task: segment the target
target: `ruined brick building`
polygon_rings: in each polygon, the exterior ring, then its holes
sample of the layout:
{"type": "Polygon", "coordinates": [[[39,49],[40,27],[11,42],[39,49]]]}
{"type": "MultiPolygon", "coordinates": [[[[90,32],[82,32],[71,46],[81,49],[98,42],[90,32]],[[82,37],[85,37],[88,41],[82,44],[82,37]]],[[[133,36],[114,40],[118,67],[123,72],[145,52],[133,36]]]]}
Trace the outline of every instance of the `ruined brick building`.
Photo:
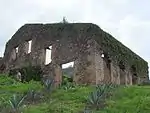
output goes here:
{"type": "Polygon", "coordinates": [[[110,35],[94,24],[88,23],[59,23],[55,24],[27,24],[23,26],[13,35],[11,39],[7,42],[5,52],[3,58],[0,58],[0,68],[1,72],[8,72],[11,70],[24,67],[30,62],[32,65],[37,66],[35,65],[41,66],[44,72],[44,75],[53,76],[58,83],[61,83],[62,79],[62,65],[70,62],[74,62],[74,69],[73,80],[77,83],[81,84],[85,83],[96,84],[106,83],[110,82],[118,84],[124,84],[128,85],[140,83],[144,80],[148,80],[148,63],[110,35]],[[46,58],[47,51],[51,50],[50,52],[49,58],[46,58]],[[49,59],[49,64],[45,64],[47,59],[49,59]]]}

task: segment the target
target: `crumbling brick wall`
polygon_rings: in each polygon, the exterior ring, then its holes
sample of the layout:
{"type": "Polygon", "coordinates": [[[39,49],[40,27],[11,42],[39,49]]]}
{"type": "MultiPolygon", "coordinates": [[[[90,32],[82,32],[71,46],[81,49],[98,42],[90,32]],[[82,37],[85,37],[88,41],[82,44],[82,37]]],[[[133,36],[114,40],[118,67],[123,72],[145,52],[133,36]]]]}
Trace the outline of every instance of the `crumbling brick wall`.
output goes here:
{"type": "Polygon", "coordinates": [[[61,83],[61,79],[62,73],[61,65],[68,62],[74,61],[75,65],[74,66],[74,81],[79,84],[86,83],[95,84],[106,83],[111,82],[119,84],[132,84],[132,76],[136,74],[139,80],[141,78],[148,79],[148,65],[146,61],[145,61],[122,44],[110,35],[102,30],[96,25],[88,23],[75,23],[71,24],[67,23],[59,23],[55,24],[27,24],[23,26],[13,35],[11,39],[7,42],[5,51],[3,61],[5,65],[5,71],[8,71],[12,69],[21,68],[25,66],[29,63],[36,66],[36,65],[41,66],[46,76],[53,76],[58,82],[58,84],[61,83]],[[49,65],[45,65],[45,59],[46,49],[50,46],[52,46],[52,61],[49,65]],[[31,53],[27,52],[30,39],[32,42],[31,53]],[[120,66],[119,67],[119,62],[123,62],[125,69],[122,70],[120,66]],[[131,67],[135,65],[136,71],[133,73],[131,67]],[[103,59],[102,54],[106,55],[103,59]]]}
{"type": "Polygon", "coordinates": [[[6,67],[3,60],[3,57],[0,57],[0,73],[4,73],[6,67]]]}

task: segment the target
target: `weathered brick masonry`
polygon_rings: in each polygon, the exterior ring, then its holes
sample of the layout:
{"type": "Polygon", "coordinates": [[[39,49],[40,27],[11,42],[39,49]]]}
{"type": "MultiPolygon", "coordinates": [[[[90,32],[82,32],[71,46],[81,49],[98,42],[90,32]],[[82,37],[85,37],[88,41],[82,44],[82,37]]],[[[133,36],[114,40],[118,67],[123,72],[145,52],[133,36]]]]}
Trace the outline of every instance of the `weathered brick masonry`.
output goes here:
{"type": "Polygon", "coordinates": [[[8,72],[11,70],[21,68],[25,66],[29,63],[35,66],[40,65],[44,72],[44,75],[54,77],[57,82],[61,84],[62,78],[62,70],[61,65],[69,62],[74,61],[74,74],[73,78],[76,83],[81,84],[86,83],[95,84],[108,83],[110,82],[118,84],[124,84],[128,85],[137,84],[144,80],[148,80],[148,63],[141,58],[114,38],[109,34],[105,32],[96,25],[89,23],[59,23],[55,24],[27,24],[23,26],[13,35],[11,39],[7,42],[5,52],[3,58],[0,58],[0,72],[8,72]],[[52,61],[49,65],[45,65],[45,61],[46,49],[50,46],[52,46],[52,61]],[[27,54],[29,44],[28,41],[32,40],[31,52],[27,54]],[[17,47],[17,53],[15,52],[17,47]]]}

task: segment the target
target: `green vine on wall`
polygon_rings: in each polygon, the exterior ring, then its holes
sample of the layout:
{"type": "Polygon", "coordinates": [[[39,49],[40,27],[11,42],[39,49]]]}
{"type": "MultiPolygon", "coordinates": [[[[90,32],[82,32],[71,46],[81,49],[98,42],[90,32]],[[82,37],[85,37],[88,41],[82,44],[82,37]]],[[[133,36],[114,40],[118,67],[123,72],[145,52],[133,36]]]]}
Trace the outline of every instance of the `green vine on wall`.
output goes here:
{"type": "MultiPolygon", "coordinates": [[[[89,37],[93,37],[101,46],[103,51],[107,53],[108,53],[109,57],[118,64],[121,60],[126,66],[132,67],[133,65],[136,69],[138,77],[139,76],[148,77],[148,63],[125,46],[120,42],[114,38],[114,37],[109,34],[105,32],[98,26],[94,24],[88,23],[66,23],[68,24],[60,23],[57,23],[53,24],[40,24],[36,25],[32,24],[28,24],[22,27],[18,32],[19,35],[15,36],[17,35],[13,36],[18,38],[13,38],[13,40],[15,44],[16,40],[22,40],[19,38],[25,36],[24,35],[27,37],[31,37],[30,35],[32,34],[32,37],[35,37],[33,35],[40,36],[36,34],[42,34],[40,35],[46,34],[50,37],[55,37],[55,39],[60,38],[63,36],[70,37],[76,37],[77,38],[82,37],[82,40],[84,40],[89,37]],[[31,30],[33,32],[31,33],[30,32],[31,30]],[[20,32],[23,31],[25,32],[20,32]]],[[[19,44],[19,41],[18,42],[19,44]]]]}
{"type": "Polygon", "coordinates": [[[120,61],[124,62],[125,65],[130,67],[135,66],[137,73],[138,76],[148,76],[148,63],[143,59],[139,56],[133,52],[128,48],[126,47],[120,42],[114,38],[114,37],[107,33],[101,30],[98,31],[100,32],[96,33],[95,40],[101,45],[103,50],[108,53],[109,57],[118,64],[119,64],[120,61]],[[100,33],[101,32],[103,33],[100,33]]]}

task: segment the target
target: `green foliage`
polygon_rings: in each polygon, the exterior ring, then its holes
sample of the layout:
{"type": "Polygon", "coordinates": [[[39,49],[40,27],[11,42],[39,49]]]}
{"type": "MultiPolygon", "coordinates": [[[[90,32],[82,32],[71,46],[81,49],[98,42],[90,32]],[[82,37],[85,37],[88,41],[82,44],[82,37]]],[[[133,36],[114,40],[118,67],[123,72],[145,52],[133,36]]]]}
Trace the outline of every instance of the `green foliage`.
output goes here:
{"type": "Polygon", "coordinates": [[[74,89],[76,87],[74,83],[69,82],[65,85],[62,85],[61,88],[63,88],[65,90],[74,89]]]}
{"type": "MultiPolygon", "coordinates": [[[[26,101],[28,101],[27,96],[24,101],[23,106],[17,107],[24,113],[149,113],[150,109],[149,107],[150,105],[150,86],[130,86],[124,87],[126,86],[108,85],[98,85],[96,88],[92,86],[75,86],[75,88],[73,88],[66,90],[62,88],[56,89],[45,97],[43,97],[42,101],[37,101],[36,103],[32,103],[32,102],[27,104],[26,101]],[[102,92],[104,89],[104,93],[105,92],[100,104],[104,104],[102,103],[105,102],[105,107],[104,105],[102,109],[97,110],[92,107],[88,106],[87,100],[89,100],[90,95],[89,97],[90,92],[96,92],[94,91],[102,92]]],[[[43,88],[40,84],[40,82],[31,81],[28,83],[24,83],[16,82],[11,85],[0,85],[0,96],[3,98],[0,98],[0,113],[10,113],[11,109],[9,109],[8,102],[7,100],[17,100],[21,100],[22,96],[20,96],[26,92],[30,92],[30,95],[33,100],[37,98],[35,93],[40,91],[40,92],[44,93],[43,88]],[[17,99],[15,99],[13,94],[17,94],[15,98],[17,99]],[[7,108],[4,110],[2,109],[7,108]],[[28,90],[31,89],[33,90],[28,90]]],[[[5,78],[3,78],[3,81],[5,81],[5,78]]],[[[6,79],[8,79],[7,76],[6,79]]],[[[9,105],[11,105],[10,102],[9,105]]]]}
{"type": "Polygon", "coordinates": [[[30,65],[21,69],[20,70],[20,71],[23,76],[23,80],[28,82],[32,80],[39,81],[41,81],[43,71],[42,73],[42,71],[40,67],[41,66],[32,66],[30,65]]]}
{"type": "Polygon", "coordinates": [[[23,113],[50,113],[52,112],[48,112],[48,108],[49,106],[48,105],[50,104],[45,103],[42,103],[34,105],[27,106],[27,107],[23,109],[23,113]]]}
{"type": "Polygon", "coordinates": [[[85,108],[83,112],[84,113],[93,113],[93,111],[87,108],[85,108]]]}
{"type": "Polygon", "coordinates": [[[11,100],[10,98],[9,103],[14,112],[18,112],[19,109],[23,103],[24,99],[25,99],[26,95],[21,96],[19,95],[14,94],[12,98],[11,96],[11,100]]]}
{"type": "Polygon", "coordinates": [[[35,90],[31,90],[31,88],[27,93],[27,99],[28,99],[33,102],[36,98],[36,94],[37,95],[35,90]]]}
{"type": "Polygon", "coordinates": [[[98,108],[103,106],[105,102],[104,103],[105,99],[110,91],[112,84],[105,84],[103,85],[98,85],[96,86],[96,90],[90,93],[92,94],[89,95],[88,102],[91,106],[96,108],[97,110],[98,108]]]}
{"type": "Polygon", "coordinates": [[[4,85],[8,85],[6,86],[14,84],[16,81],[15,80],[11,78],[6,75],[0,75],[0,86],[4,85]]]}
{"type": "Polygon", "coordinates": [[[8,102],[4,99],[6,98],[1,97],[0,100],[0,113],[2,109],[7,106],[8,102]]]}
{"type": "Polygon", "coordinates": [[[62,89],[54,90],[49,98],[51,98],[51,100],[50,101],[46,101],[42,103],[40,103],[36,105],[31,105],[28,107],[24,109],[24,113],[77,113],[81,111],[83,111],[83,109],[85,105],[87,99],[90,92],[92,91],[93,87],[83,87],[79,86],[74,89],[70,89],[66,90],[62,89]]]}
{"type": "Polygon", "coordinates": [[[120,42],[114,38],[114,37],[100,29],[97,25],[97,27],[91,26],[91,29],[96,30],[92,32],[95,33],[96,36],[95,39],[102,47],[102,50],[106,53],[107,53],[111,60],[115,62],[117,63],[115,64],[119,64],[120,61],[123,61],[125,65],[130,66],[130,68],[134,65],[137,71],[137,75],[140,76],[148,76],[148,63],[136,54],[133,52],[127,47],[126,47],[120,42]]]}
{"type": "Polygon", "coordinates": [[[62,81],[61,88],[62,88],[66,90],[70,89],[75,88],[75,84],[73,82],[73,78],[65,76],[62,77],[62,81]]]}
{"type": "Polygon", "coordinates": [[[29,90],[27,89],[31,89],[30,88],[34,90],[41,90],[42,88],[42,87],[39,82],[31,81],[28,83],[21,83],[14,80],[13,79],[6,76],[1,76],[0,74],[0,82],[4,82],[2,83],[4,84],[0,85],[0,96],[3,98],[0,98],[0,107],[3,107],[7,105],[7,101],[5,100],[9,100],[12,96],[14,94],[23,94],[29,90]],[[9,85],[6,83],[11,83],[12,80],[13,82],[14,83],[9,85]]]}
{"type": "Polygon", "coordinates": [[[68,82],[72,83],[73,82],[73,78],[69,77],[68,78],[65,74],[63,77],[62,75],[62,85],[66,85],[68,82]]]}
{"type": "Polygon", "coordinates": [[[23,93],[29,91],[27,90],[31,88],[34,89],[39,89],[39,91],[42,87],[39,82],[32,82],[26,83],[22,83],[17,82],[17,83],[12,84],[14,85],[5,86],[7,85],[1,86],[0,87],[0,95],[2,93],[3,95],[3,92],[13,93],[17,92],[18,93],[23,93]]]}
{"type": "Polygon", "coordinates": [[[32,103],[39,102],[43,97],[43,95],[39,92],[37,92],[37,91],[33,89],[29,89],[29,90],[26,95],[28,96],[26,96],[26,100],[28,103],[32,103]]]}
{"type": "Polygon", "coordinates": [[[54,80],[52,79],[48,79],[44,81],[44,88],[46,92],[50,93],[52,91],[54,83],[54,80]]]}
{"type": "Polygon", "coordinates": [[[120,87],[116,89],[118,90],[113,91],[113,96],[110,98],[106,100],[107,105],[108,106],[103,109],[96,112],[97,113],[149,113],[150,109],[149,107],[150,105],[150,89],[149,91],[150,87],[148,86],[131,86],[129,87],[120,87]]]}
{"type": "Polygon", "coordinates": [[[100,92],[98,91],[94,91],[96,92],[92,92],[89,97],[89,103],[94,106],[97,107],[99,107],[97,106],[101,103],[99,102],[102,102],[103,95],[104,91],[100,92]]]}
{"type": "Polygon", "coordinates": [[[32,80],[37,81],[41,81],[42,76],[43,72],[40,66],[33,66],[31,64],[27,65],[27,66],[20,69],[18,69],[10,70],[9,75],[11,77],[17,79],[15,77],[19,71],[21,74],[21,81],[24,82],[28,82],[32,80]]]}
{"type": "Polygon", "coordinates": [[[138,85],[143,86],[148,86],[149,85],[150,87],[150,80],[146,80],[148,81],[144,81],[140,84],[138,85]]]}

